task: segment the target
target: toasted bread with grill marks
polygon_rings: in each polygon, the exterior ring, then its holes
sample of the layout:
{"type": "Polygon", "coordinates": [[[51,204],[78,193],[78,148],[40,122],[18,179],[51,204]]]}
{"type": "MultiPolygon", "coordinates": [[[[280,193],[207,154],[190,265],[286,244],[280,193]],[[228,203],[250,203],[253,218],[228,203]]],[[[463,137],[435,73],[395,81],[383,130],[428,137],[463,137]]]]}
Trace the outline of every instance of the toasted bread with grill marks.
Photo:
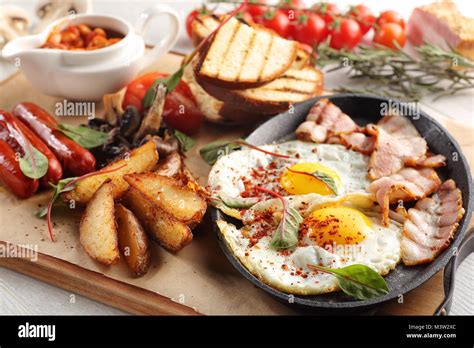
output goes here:
{"type": "Polygon", "coordinates": [[[187,83],[191,90],[191,91],[195,98],[199,109],[203,114],[208,122],[230,125],[233,125],[249,123],[261,121],[265,118],[260,114],[246,111],[239,108],[233,108],[226,104],[222,101],[212,96],[205,91],[195,79],[194,73],[192,68],[189,64],[184,70],[183,80],[187,83]]]}
{"type": "Polygon", "coordinates": [[[202,81],[196,76],[198,82],[207,93],[223,102],[229,107],[263,115],[271,115],[286,111],[292,104],[304,101],[322,93],[323,89],[323,77],[320,71],[310,66],[306,66],[300,69],[290,69],[280,77],[271,82],[257,88],[253,88],[241,90],[233,90],[220,87],[206,81],[202,81]]]}
{"type": "Polygon", "coordinates": [[[279,77],[289,69],[296,59],[298,46],[296,42],[287,40],[273,34],[267,30],[251,27],[232,17],[213,37],[200,54],[200,58],[194,66],[194,71],[199,80],[207,82],[223,88],[238,89],[244,89],[257,87],[272,81],[279,77]]]}
{"type": "MultiPolygon", "coordinates": [[[[222,16],[220,16],[213,14],[198,15],[192,23],[192,34],[191,38],[194,46],[196,46],[216,29],[222,20],[222,16]]],[[[291,67],[294,68],[301,68],[308,63],[310,58],[310,54],[300,46],[302,45],[298,43],[298,47],[296,57],[294,62],[291,67]]],[[[269,31],[269,33],[276,34],[272,30],[265,27],[254,22],[247,22],[243,19],[237,19],[240,21],[255,28],[269,31]]]]}

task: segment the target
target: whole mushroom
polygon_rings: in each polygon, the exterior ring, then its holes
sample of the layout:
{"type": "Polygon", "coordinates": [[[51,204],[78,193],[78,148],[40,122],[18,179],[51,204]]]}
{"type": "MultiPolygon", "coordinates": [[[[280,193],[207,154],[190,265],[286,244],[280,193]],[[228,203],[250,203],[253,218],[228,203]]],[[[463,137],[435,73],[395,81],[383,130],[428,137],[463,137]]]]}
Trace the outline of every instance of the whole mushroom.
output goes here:
{"type": "Polygon", "coordinates": [[[92,0],[40,0],[36,7],[36,14],[41,20],[35,28],[35,31],[38,32],[42,31],[46,26],[57,19],[73,14],[88,13],[92,12],[92,0]]]}
{"type": "Polygon", "coordinates": [[[26,35],[31,24],[31,19],[28,13],[23,9],[17,6],[11,5],[2,5],[0,8],[0,49],[8,42],[20,36],[26,35]]]}

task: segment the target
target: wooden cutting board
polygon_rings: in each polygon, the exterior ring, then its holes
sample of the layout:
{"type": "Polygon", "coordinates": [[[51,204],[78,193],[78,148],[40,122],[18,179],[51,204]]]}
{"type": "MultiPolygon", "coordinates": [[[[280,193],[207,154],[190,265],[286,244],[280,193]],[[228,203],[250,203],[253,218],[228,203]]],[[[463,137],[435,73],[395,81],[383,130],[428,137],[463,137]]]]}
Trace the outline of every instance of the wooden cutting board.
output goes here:
{"type": "MultiPolygon", "coordinates": [[[[180,252],[175,254],[167,252],[154,243],[151,269],[144,277],[136,279],[132,278],[123,262],[116,266],[109,268],[92,261],[82,250],[78,241],[78,222],[80,211],[67,211],[58,209],[54,217],[57,240],[54,244],[47,237],[45,222],[34,217],[33,212],[48,201],[50,192],[42,192],[27,200],[20,201],[13,197],[0,186],[0,250],[16,245],[22,245],[27,248],[38,248],[37,259],[21,258],[0,258],[0,266],[8,268],[65,289],[135,314],[273,314],[298,314],[302,312],[288,304],[282,304],[248,282],[233,268],[223,255],[218,245],[208,215],[194,233],[194,241],[180,252]]],[[[406,295],[379,308],[376,314],[411,315],[431,315],[443,298],[443,276],[440,272],[424,284],[406,295]]],[[[18,73],[0,83],[0,108],[10,110],[17,102],[28,101],[34,102],[54,114],[55,106],[61,99],[45,96],[34,90],[22,74],[18,73]]],[[[197,144],[187,155],[187,165],[201,182],[205,184],[209,166],[198,156],[198,150],[203,144],[219,139],[235,139],[250,132],[252,127],[228,127],[206,124],[197,137],[197,144]]],[[[473,129],[461,125],[431,110],[426,111],[438,119],[458,140],[472,167],[474,160],[474,148],[473,129]]],[[[158,61],[150,70],[173,72],[179,67],[182,57],[174,54],[169,54],[158,61]]],[[[66,122],[83,123],[87,121],[84,117],[67,117],[66,122]]],[[[101,104],[96,104],[96,114],[101,115],[101,104]]]]}

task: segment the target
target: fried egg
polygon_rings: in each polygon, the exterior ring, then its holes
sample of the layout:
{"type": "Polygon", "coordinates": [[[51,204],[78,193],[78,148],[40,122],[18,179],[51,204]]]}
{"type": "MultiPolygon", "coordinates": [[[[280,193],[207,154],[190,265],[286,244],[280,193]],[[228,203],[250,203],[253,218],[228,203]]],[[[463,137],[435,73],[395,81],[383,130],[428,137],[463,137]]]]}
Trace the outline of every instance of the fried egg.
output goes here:
{"type": "Polygon", "coordinates": [[[394,269],[400,260],[400,244],[403,226],[391,220],[387,227],[383,226],[377,214],[372,214],[370,208],[373,203],[369,197],[364,193],[338,197],[329,197],[312,193],[304,200],[299,196],[285,198],[290,207],[297,209],[304,219],[299,227],[298,245],[292,249],[278,251],[271,246],[271,239],[281,219],[282,207],[278,200],[269,200],[256,204],[243,215],[243,227],[239,228],[222,220],[217,222],[222,234],[235,254],[248,270],[264,282],[273,287],[289,293],[304,295],[315,295],[338,290],[337,280],[331,275],[309,269],[308,264],[318,265],[331,268],[339,268],[355,264],[363,264],[383,275],[394,269]]]}
{"type": "Polygon", "coordinates": [[[325,196],[341,196],[348,193],[364,191],[369,183],[367,174],[369,157],[336,144],[315,144],[295,140],[278,144],[261,146],[261,150],[289,157],[285,158],[273,156],[254,149],[245,148],[222,157],[215,163],[209,175],[208,186],[211,194],[215,196],[222,194],[232,197],[238,197],[252,194],[252,187],[258,186],[266,188],[279,193],[284,196],[306,195],[312,193],[325,196]]]}

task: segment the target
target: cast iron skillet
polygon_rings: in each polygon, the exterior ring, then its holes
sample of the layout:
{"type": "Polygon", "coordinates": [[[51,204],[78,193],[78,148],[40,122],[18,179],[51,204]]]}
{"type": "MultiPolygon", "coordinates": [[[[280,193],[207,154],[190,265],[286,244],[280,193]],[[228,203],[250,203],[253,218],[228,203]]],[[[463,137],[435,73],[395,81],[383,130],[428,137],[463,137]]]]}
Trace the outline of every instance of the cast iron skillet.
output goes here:
{"type": "MultiPolygon", "coordinates": [[[[408,104],[388,99],[363,95],[336,95],[328,98],[335,104],[354,119],[360,126],[369,123],[375,123],[380,119],[383,106],[397,107],[402,115],[410,117],[414,125],[427,141],[432,152],[446,156],[448,160],[447,166],[438,172],[443,180],[450,178],[454,179],[463,196],[463,205],[466,212],[450,246],[431,263],[419,266],[409,267],[400,264],[385,277],[389,287],[390,291],[387,295],[365,301],[356,300],[340,292],[314,296],[290,295],[275,289],[265,284],[247,270],[233,253],[217,227],[216,220],[221,219],[226,220],[239,226],[239,222],[223,214],[217,209],[212,208],[212,216],[215,232],[218,236],[222,250],[228,259],[241,274],[255,285],[279,299],[288,303],[293,303],[299,306],[333,312],[359,312],[368,311],[385,302],[398,297],[414,289],[424,283],[448,263],[456,253],[466,232],[470,220],[473,203],[472,194],[473,190],[471,176],[467,161],[455,139],[435,120],[423,112],[418,112],[408,104]]],[[[296,105],[292,113],[288,112],[279,115],[264,123],[245,139],[250,143],[256,145],[261,145],[293,139],[295,129],[305,118],[310,108],[320,97],[296,105]]],[[[464,243],[471,246],[473,243],[464,243]]]]}

